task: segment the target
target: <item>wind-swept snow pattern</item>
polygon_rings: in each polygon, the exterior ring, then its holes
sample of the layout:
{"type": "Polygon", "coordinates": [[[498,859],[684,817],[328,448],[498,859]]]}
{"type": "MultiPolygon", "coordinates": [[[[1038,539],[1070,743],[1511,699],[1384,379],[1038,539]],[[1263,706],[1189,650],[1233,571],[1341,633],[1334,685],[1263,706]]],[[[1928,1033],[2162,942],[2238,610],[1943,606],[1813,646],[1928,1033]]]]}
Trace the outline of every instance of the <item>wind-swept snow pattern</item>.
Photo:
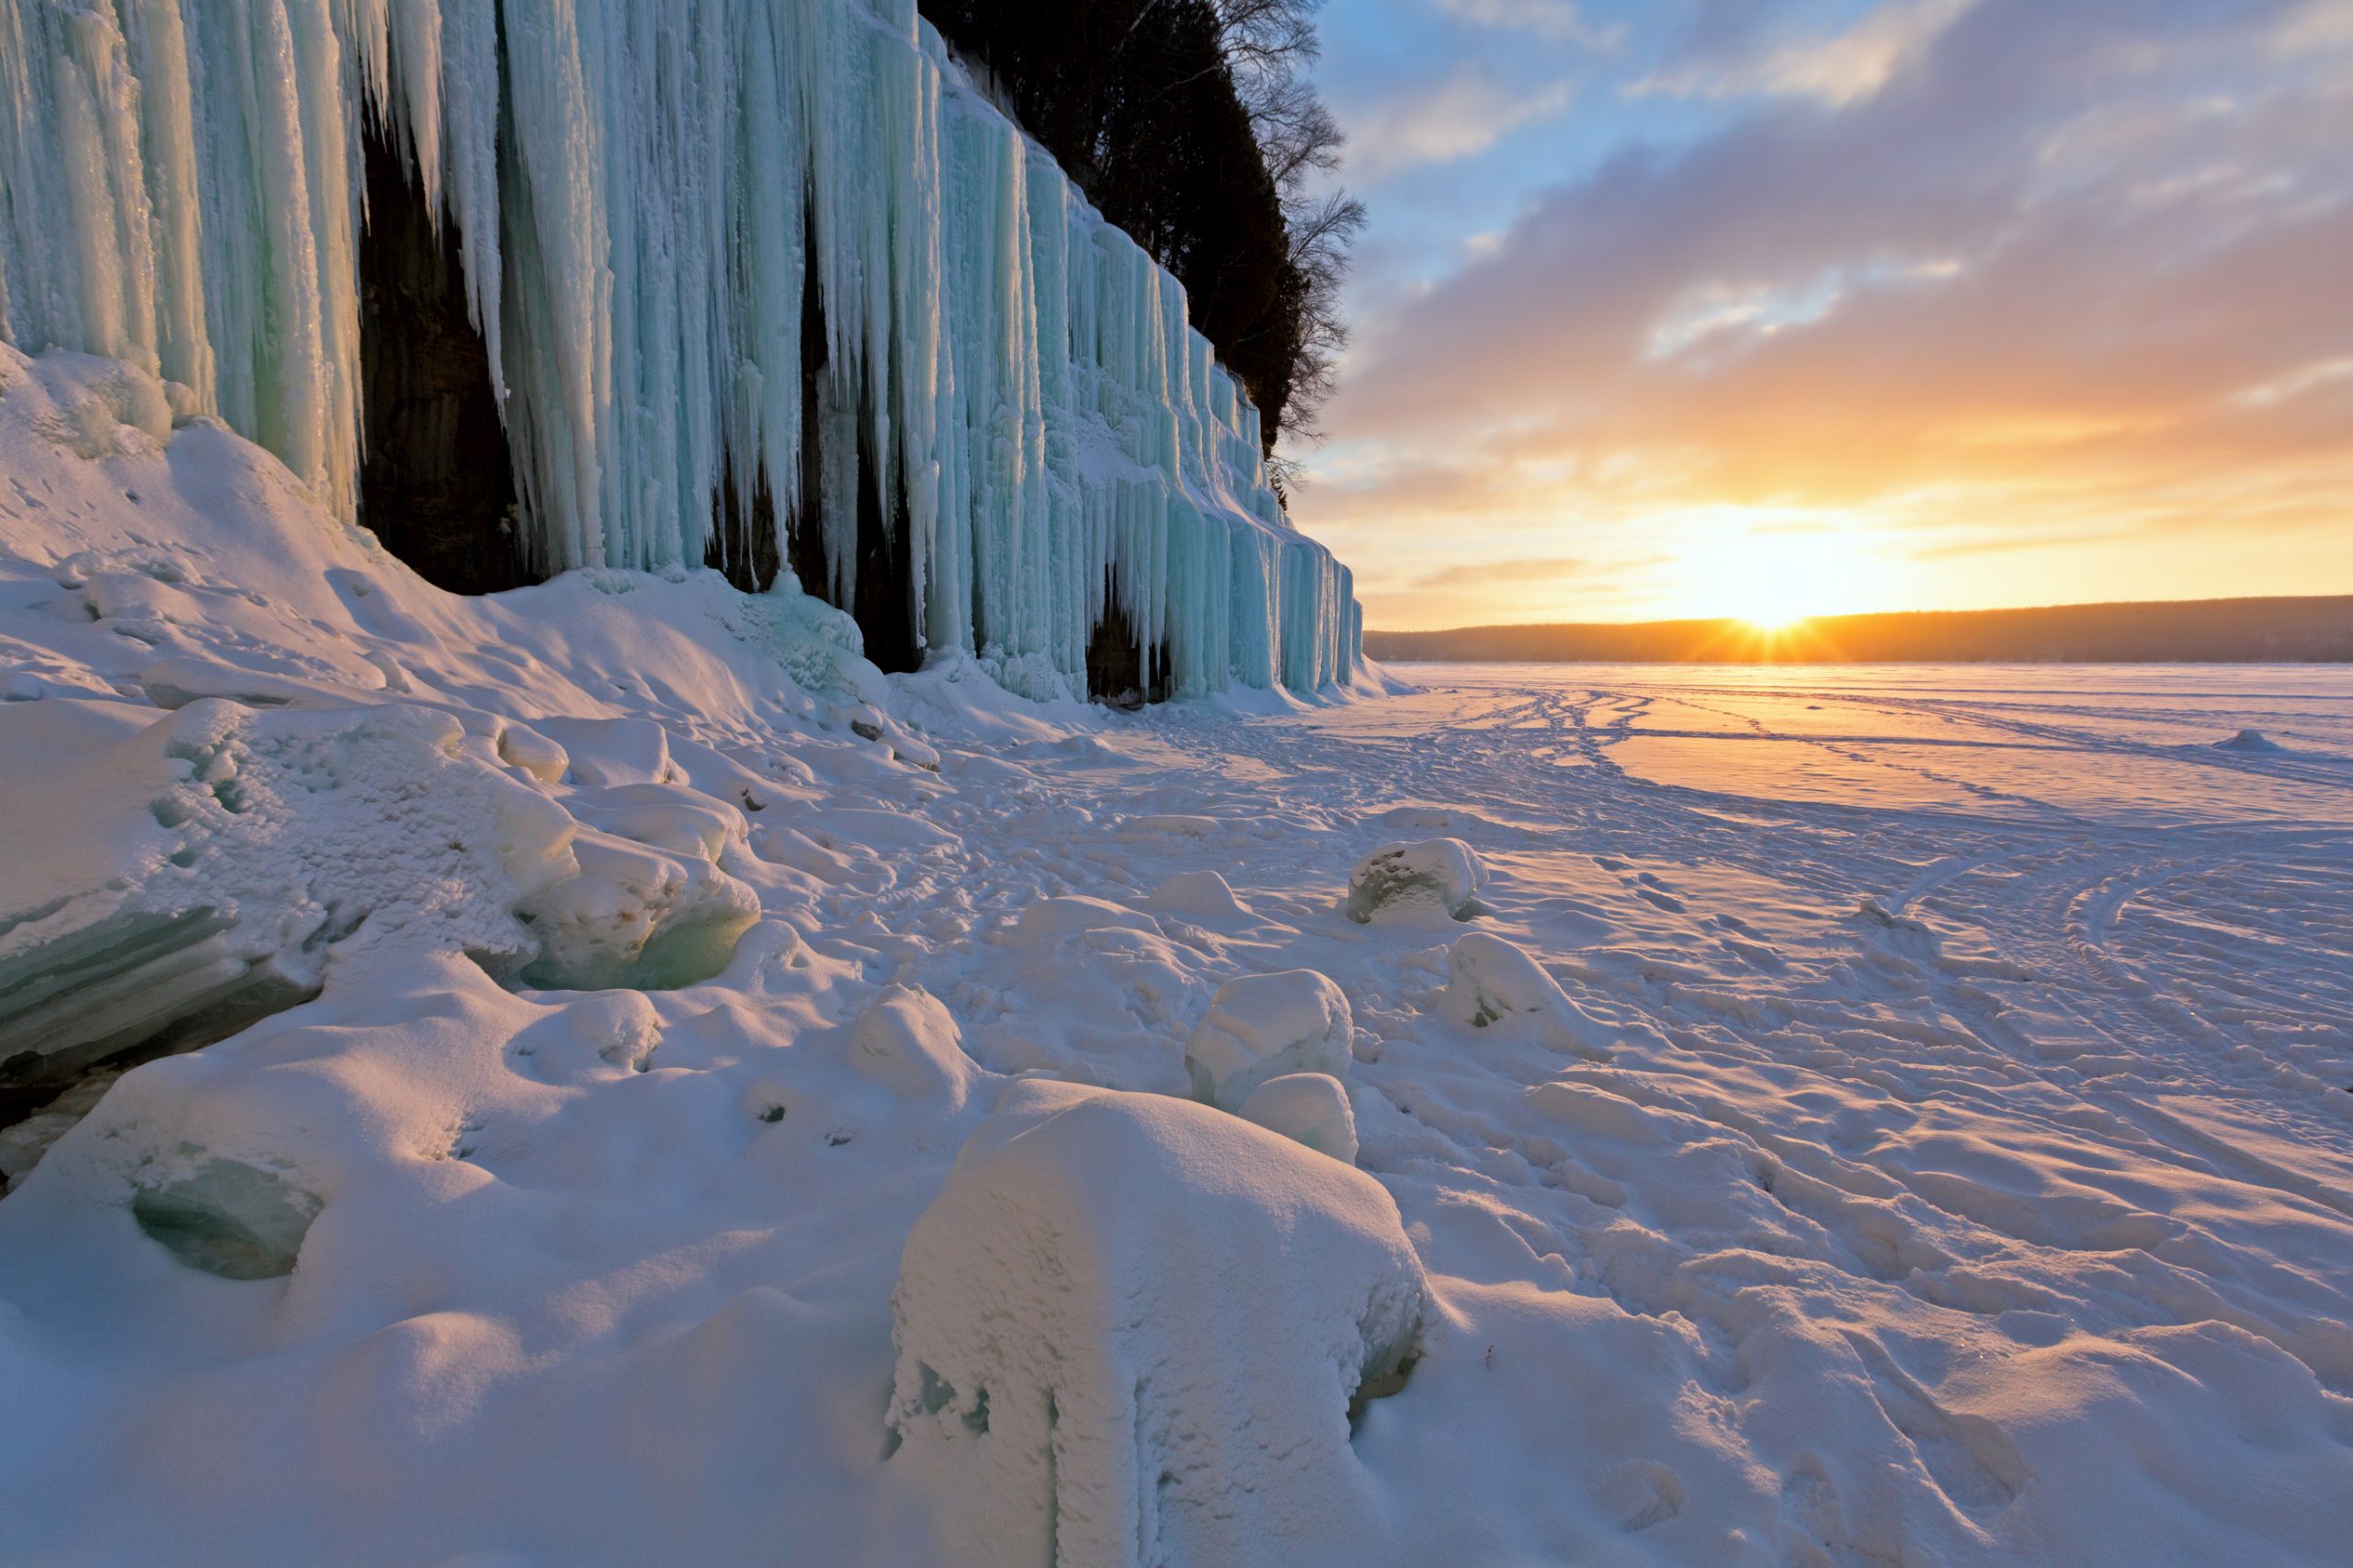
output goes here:
{"type": "Polygon", "coordinates": [[[862,484],[900,547],[918,644],[979,655],[1006,685],[1039,697],[1083,686],[1088,637],[1116,604],[1154,685],[1184,694],[1242,685],[1310,690],[1350,676],[1362,631],[1348,570],[1291,528],[1264,473],[1257,414],[1194,330],[1177,282],[1087,206],[1051,160],[968,85],[911,0],[0,0],[0,335],[28,351],[60,347],[116,358],[165,379],[184,412],[210,411],[278,454],[338,517],[353,517],[360,461],[358,237],[363,219],[363,121],[389,126],[432,209],[458,229],[467,302],[495,369],[533,554],[541,568],[699,566],[723,485],[748,519],[762,490],[822,537],[829,597],[855,597],[862,484]],[[814,437],[814,494],[803,494],[803,444],[814,437]]]}

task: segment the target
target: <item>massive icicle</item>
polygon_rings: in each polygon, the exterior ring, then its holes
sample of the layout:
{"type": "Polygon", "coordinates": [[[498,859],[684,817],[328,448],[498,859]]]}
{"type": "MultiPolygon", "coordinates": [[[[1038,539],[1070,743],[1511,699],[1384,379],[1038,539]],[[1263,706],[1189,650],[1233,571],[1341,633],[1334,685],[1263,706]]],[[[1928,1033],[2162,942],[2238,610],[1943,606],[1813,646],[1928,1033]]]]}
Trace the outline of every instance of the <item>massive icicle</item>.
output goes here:
{"type": "Polygon", "coordinates": [[[1084,202],[1051,159],[972,89],[906,0],[0,0],[0,333],[22,347],[70,347],[136,362],[278,453],[339,513],[353,515],[358,468],[357,242],[363,197],[361,115],[376,115],[414,155],[426,199],[460,229],[469,304],[488,345],[541,566],[699,564],[721,483],[735,483],[744,517],[759,485],[821,530],[830,592],[847,600],[858,565],[859,464],[900,543],[922,642],[983,655],[1008,683],[1040,693],[1083,681],[1087,641],[1109,594],[1173,690],[1328,684],[1354,668],[1361,630],[1347,569],[1290,527],[1262,470],[1256,414],[1188,322],[1182,288],[1084,202]],[[815,288],[825,342],[810,346],[816,408],[804,410],[803,292],[815,288]],[[816,494],[801,494],[806,434],[817,433],[816,494]]]}

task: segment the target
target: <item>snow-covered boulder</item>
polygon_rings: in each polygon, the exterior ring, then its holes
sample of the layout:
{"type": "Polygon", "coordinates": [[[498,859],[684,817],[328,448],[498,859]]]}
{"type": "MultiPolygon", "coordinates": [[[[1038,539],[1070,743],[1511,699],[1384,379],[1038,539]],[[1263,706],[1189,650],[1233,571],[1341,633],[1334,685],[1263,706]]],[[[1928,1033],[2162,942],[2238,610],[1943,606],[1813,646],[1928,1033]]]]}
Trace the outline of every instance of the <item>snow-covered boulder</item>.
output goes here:
{"type": "Polygon", "coordinates": [[[1458,921],[1469,918],[1475,911],[1475,894],[1485,880],[1484,867],[1474,851],[1460,839],[1448,837],[1386,845],[1363,857],[1351,871],[1347,904],[1348,917],[1360,925],[1399,916],[1427,918],[1440,915],[1458,921]]]}
{"type": "Polygon", "coordinates": [[[1609,1043],[1610,1030],[1574,1004],[1552,976],[1529,954],[1509,941],[1486,932],[1472,932],[1459,938],[1449,950],[1449,983],[1438,1000],[1438,1012],[1458,1022],[1480,1028],[1508,1022],[1522,1022],[1532,1026],[1540,1040],[1560,1047],[1598,1050],[1609,1043]]]}
{"type": "Polygon", "coordinates": [[[1323,1072],[1283,1074],[1261,1083],[1243,1102],[1237,1112],[1243,1119],[1344,1163],[1354,1164],[1358,1145],[1352,1107],[1341,1081],[1323,1072]]]}
{"type": "Polygon", "coordinates": [[[1370,1178],[1246,1122],[1182,1100],[1030,1079],[1017,1085],[963,1148],[942,1191],[908,1236],[893,1302],[897,1358],[890,1422],[902,1443],[892,1462],[913,1471],[934,1497],[956,1560],[982,1568],[1060,1562],[1102,1568],[1147,1563],[1233,1568],[1367,1561],[1375,1552],[1371,1482],[1349,1449],[1348,1405],[1360,1390],[1392,1384],[1414,1355],[1427,1292],[1423,1274],[1389,1193],[1370,1178]]]}
{"type": "Polygon", "coordinates": [[[1317,1073],[1343,1078],[1352,1057],[1353,1020],[1347,998],[1327,976],[1307,969],[1234,978],[1218,988],[1208,1012],[1187,1043],[1186,1063],[1197,1097],[1228,1110],[1238,1110],[1252,1091],[1268,1079],[1290,1074],[1317,1073]]]}

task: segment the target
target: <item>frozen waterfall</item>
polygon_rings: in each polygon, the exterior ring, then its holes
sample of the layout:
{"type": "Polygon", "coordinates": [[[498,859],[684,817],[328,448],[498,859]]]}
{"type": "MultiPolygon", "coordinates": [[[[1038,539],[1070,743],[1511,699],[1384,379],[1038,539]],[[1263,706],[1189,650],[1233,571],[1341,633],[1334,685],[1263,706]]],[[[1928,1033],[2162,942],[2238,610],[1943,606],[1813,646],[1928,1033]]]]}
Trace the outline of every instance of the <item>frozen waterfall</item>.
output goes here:
{"type": "Polygon", "coordinates": [[[856,589],[860,478],[879,502],[923,646],[981,655],[1008,685],[1038,694],[1083,684],[1089,635],[1112,606],[1170,689],[1324,686],[1354,668],[1362,630],[1347,569],[1290,527],[1264,476],[1256,413],[1188,324],[1182,288],[1086,203],[1055,165],[969,85],[907,0],[0,0],[0,333],[24,349],[66,347],[129,360],[180,384],[182,398],[272,449],[340,516],[355,515],[360,459],[358,264],[367,127],[379,126],[411,159],[425,201],[460,233],[466,302],[490,352],[533,558],[540,567],[700,565],[722,483],[748,519],[758,490],[819,533],[827,581],[805,585],[847,603],[856,589]]]}

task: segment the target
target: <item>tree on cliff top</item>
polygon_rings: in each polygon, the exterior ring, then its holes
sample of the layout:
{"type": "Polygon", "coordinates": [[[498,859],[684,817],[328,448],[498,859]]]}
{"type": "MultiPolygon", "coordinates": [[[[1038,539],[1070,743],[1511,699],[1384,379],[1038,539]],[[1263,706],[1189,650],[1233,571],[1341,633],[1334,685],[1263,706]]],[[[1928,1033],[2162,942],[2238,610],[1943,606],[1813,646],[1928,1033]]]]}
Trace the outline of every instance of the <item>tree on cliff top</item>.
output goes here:
{"type": "Polygon", "coordinates": [[[957,51],[993,81],[1026,128],[1048,148],[1108,220],[1122,228],[1185,285],[1195,324],[1258,406],[1267,452],[1282,430],[1310,431],[1345,335],[1336,303],[1349,243],[1364,220],[1361,205],[1340,191],[1310,191],[1337,163],[1340,131],[1299,70],[1315,56],[1314,0],[922,0],[922,10],[957,51]]]}

